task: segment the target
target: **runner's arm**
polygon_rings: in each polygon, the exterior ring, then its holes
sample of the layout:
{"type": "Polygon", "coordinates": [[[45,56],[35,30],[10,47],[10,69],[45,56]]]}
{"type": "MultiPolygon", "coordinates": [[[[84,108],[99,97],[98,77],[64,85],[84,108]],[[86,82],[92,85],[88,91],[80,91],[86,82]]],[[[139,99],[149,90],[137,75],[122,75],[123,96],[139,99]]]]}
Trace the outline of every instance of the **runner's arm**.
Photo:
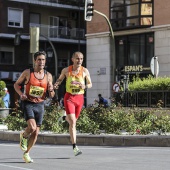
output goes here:
{"type": "Polygon", "coordinates": [[[52,99],[53,98],[55,94],[53,84],[52,85],[53,80],[52,76],[48,71],[47,75],[48,73],[48,89],[49,95],[52,99]]]}
{"type": "Polygon", "coordinates": [[[85,72],[86,84],[85,88],[87,89],[92,87],[92,83],[89,71],[87,70],[89,69],[85,69],[85,72]]]}
{"type": "Polygon", "coordinates": [[[66,76],[66,71],[67,73],[68,68],[64,68],[61,73],[59,77],[56,81],[54,85],[54,88],[57,89],[59,88],[59,86],[62,82],[66,76]]]}
{"type": "Polygon", "coordinates": [[[21,86],[24,82],[25,85],[26,80],[27,82],[29,71],[29,69],[28,69],[24,71],[23,71],[19,78],[18,79],[14,84],[14,88],[15,90],[19,95],[21,99],[22,100],[28,99],[27,98],[27,97],[21,90],[21,86]]]}
{"type": "Polygon", "coordinates": [[[84,89],[84,90],[92,87],[92,84],[89,72],[85,67],[83,71],[84,72],[83,76],[86,80],[86,84],[81,84],[81,82],[79,87],[82,89],[84,89]]]}

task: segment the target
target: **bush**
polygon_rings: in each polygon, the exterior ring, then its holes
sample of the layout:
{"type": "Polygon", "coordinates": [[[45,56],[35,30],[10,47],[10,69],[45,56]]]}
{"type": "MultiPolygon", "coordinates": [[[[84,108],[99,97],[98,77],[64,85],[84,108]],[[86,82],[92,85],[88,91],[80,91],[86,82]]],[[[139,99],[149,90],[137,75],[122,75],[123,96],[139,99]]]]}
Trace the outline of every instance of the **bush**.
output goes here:
{"type": "Polygon", "coordinates": [[[77,122],[77,126],[76,127],[79,132],[84,133],[98,134],[100,133],[99,130],[99,126],[98,122],[97,122],[90,118],[90,114],[91,116],[93,109],[92,111],[89,107],[88,109],[83,109],[77,122]]]}
{"type": "MultiPolygon", "coordinates": [[[[92,107],[85,108],[83,109],[79,118],[77,122],[77,131],[84,133],[95,134],[99,134],[104,132],[108,134],[121,134],[122,131],[127,133],[131,135],[135,134],[139,134],[143,135],[150,134],[156,132],[159,134],[166,133],[170,132],[170,115],[167,110],[159,109],[144,109],[137,108],[125,109],[121,107],[117,107],[113,107],[105,108],[100,107],[96,108],[92,107]]],[[[56,133],[68,133],[69,126],[67,122],[62,123],[58,121],[61,115],[61,109],[54,105],[50,106],[51,107],[46,107],[45,112],[43,123],[41,127],[41,131],[50,131],[56,133]]],[[[16,109],[5,119],[5,123],[8,127],[9,131],[10,130],[16,131],[15,130],[19,131],[26,127],[26,123],[23,117],[23,113],[20,109],[16,109]]]]}
{"type": "Polygon", "coordinates": [[[134,77],[132,82],[129,83],[129,89],[127,90],[132,91],[144,91],[159,90],[163,90],[167,91],[170,90],[170,85],[169,87],[170,81],[170,77],[162,77],[154,78],[154,77],[150,75],[146,78],[142,78],[136,77],[136,78],[134,77]]]}
{"type": "Polygon", "coordinates": [[[7,116],[8,117],[4,119],[4,122],[7,126],[9,130],[16,131],[20,131],[27,126],[26,122],[24,118],[23,112],[21,110],[17,109],[14,110],[14,111],[7,116]]]}
{"type": "Polygon", "coordinates": [[[57,105],[51,105],[50,107],[46,107],[45,111],[44,118],[41,128],[41,130],[50,131],[56,133],[66,133],[68,132],[68,128],[67,123],[62,123],[58,121],[61,116],[62,109],[57,107],[57,105]]]}
{"type": "Polygon", "coordinates": [[[6,87],[6,83],[4,81],[0,81],[0,108],[4,108],[5,106],[3,99],[3,98],[5,95],[4,87],[5,88],[6,87]]]}

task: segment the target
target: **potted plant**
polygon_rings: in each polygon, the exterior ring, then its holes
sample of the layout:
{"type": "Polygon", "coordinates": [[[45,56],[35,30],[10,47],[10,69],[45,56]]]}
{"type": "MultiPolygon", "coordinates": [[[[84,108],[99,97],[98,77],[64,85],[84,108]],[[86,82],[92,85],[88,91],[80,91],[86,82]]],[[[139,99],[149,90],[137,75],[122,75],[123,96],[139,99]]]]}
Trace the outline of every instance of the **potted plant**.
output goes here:
{"type": "Polygon", "coordinates": [[[0,118],[4,118],[8,116],[9,112],[9,108],[5,108],[5,104],[4,103],[3,98],[5,95],[4,87],[5,88],[6,87],[6,83],[4,81],[0,80],[0,118]]]}

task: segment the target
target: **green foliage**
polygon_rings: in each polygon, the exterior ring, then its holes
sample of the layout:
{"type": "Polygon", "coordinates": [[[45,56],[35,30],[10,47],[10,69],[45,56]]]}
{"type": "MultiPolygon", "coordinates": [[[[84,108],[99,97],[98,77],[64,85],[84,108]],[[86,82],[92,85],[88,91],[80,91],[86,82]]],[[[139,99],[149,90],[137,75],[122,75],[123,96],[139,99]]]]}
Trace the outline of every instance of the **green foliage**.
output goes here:
{"type": "Polygon", "coordinates": [[[22,116],[24,116],[22,111],[17,109],[16,109],[11,113],[10,113],[4,121],[4,122],[7,126],[9,130],[16,131],[20,131],[24,128],[26,127],[26,123],[24,117],[22,116]]]}
{"type": "Polygon", "coordinates": [[[163,112],[159,115],[158,116],[155,122],[154,121],[155,125],[155,129],[161,134],[161,133],[165,133],[170,132],[170,115],[165,112],[163,112]]]}
{"type": "Polygon", "coordinates": [[[5,93],[4,88],[6,87],[6,83],[5,82],[1,80],[0,83],[0,108],[4,108],[5,106],[4,101],[1,99],[4,97],[5,93]]]}
{"type": "Polygon", "coordinates": [[[57,133],[64,133],[68,132],[68,128],[67,123],[62,123],[58,121],[62,114],[61,111],[62,113],[62,109],[57,107],[56,105],[51,105],[50,107],[46,107],[45,111],[44,118],[41,128],[41,130],[45,130],[50,131],[57,133]]]}
{"type": "MultiPolygon", "coordinates": [[[[153,108],[151,109],[138,109],[140,108],[125,109],[121,107],[112,107],[107,108],[100,107],[94,108],[95,107],[90,107],[83,109],[79,118],[77,122],[77,127],[76,125],[77,131],[82,133],[99,134],[102,132],[109,134],[121,134],[121,132],[125,132],[132,135],[137,134],[143,135],[150,134],[156,132],[159,134],[166,133],[170,132],[170,115],[167,110],[153,108]]],[[[51,106],[45,108],[45,112],[44,117],[43,124],[41,127],[41,131],[50,131],[56,133],[68,133],[69,126],[67,122],[62,123],[57,120],[60,118],[62,109],[61,109],[54,105],[51,106]]],[[[22,111],[16,108],[4,121],[7,126],[9,130],[15,130],[19,131],[26,127],[26,123],[23,117],[22,111]]]]}
{"type": "Polygon", "coordinates": [[[136,78],[134,77],[132,82],[129,83],[129,91],[143,91],[160,90],[170,90],[170,77],[162,77],[154,78],[154,77],[150,75],[146,78],[141,78],[141,79],[137,76],[136,78]]]}
{"type": "Polygon", "coordinates": [[[96,122],[92,119],[90,119],[90,115],[93,114],[91,109],[90,108],[88,109],[83,109],[80,116],[78,122],[77,120],[77,125],[76,127],[79,132],[83,133],[87,133],[98,134],[99,132],[99,126],[97,122],[96,122]]]}

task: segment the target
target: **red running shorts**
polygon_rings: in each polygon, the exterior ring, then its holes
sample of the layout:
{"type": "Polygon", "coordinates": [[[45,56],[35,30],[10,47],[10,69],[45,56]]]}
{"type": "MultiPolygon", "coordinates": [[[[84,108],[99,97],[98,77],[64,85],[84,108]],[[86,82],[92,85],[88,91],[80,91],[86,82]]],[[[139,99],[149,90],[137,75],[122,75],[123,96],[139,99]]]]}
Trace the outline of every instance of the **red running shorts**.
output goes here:
{"type": "Polygon", "coordinates": [[[78,119],[79,116],[83,106],[84,102],[84,96],[83,94],[73,95],[69,93],[66,92],[64,98],[64,103],[65,109],[67,114],[75,114],[76,118],[78,119]]]}

